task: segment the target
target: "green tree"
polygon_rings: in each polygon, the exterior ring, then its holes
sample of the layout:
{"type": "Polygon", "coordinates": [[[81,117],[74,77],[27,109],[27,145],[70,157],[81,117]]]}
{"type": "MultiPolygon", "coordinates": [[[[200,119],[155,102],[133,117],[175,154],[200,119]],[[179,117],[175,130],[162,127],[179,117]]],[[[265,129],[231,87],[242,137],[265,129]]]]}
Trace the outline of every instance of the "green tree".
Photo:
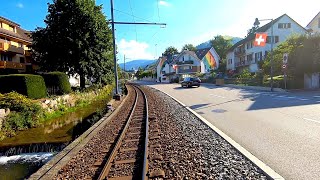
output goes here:
{"type": "Polygon", "coordinates": [[[186,44],[183,46],[181,51],[185,50],[192,51],[196,51],[197,50],[196,47],[195,47],[191,44],[186,44]]]}
{"type": "MultiPolygon", "coordinates": [[[[303,36],[293,35],[276,47],[273,51],[273,75],[282,75],[283,73],[282,68],[283,60],[283,56],[284,52],[289,54],[289,59],[288,64],[289,62],[290,75],[294,75],[293,74],[295,70],[296,72],[297,64],[300,60],[300,58],[297,58],[298,54],[297,49],[304,45],[303,44],[303,43],[306,38],[307,37],[303,36]]],[[[266,75],[270,75],[270,67],[271,53],[268,53],[268,54],[265,60],[261,62],[262,66],[262,70],[266,75]]],[[[304,60],[303,63],[305,62],[304,60]]]]}
{"type": "Polygon", "coordinates": [[[223,72],[223,74],[226,70],[226,58],[228,50],[232,47],[232,39],[227,39],[220,35],[218,35],[213,38],[215,39],[210,40],[210,43],[213,48],[214,46],[214,48],[220,57],[220,62],[218,70],[219,72],[223,72]]]}
{"type": "Polygon", "coordinates": [[[213,48],[214,46],[214,48],[220,57],[222,59],[220,60],[225,59],[226,59],[226,56],[228,51],[232,46],[232,40],[230,39],[226,39],[222,36],[220,35],[218,35],[213,38],[215,39],[210,40],[210,43],[213,48]]]}
{"type": "Polygon", "coordinates": [[[178,54],[178,52],[177,48],[176,48],[172,46],[168,46],[170,47],[166,48],[165,52],[163,54],[164,56],[168,56],[176,54],[178,54]]]}
{"type": "Polygon", "coordinates": [[[68,72],[68,74],[80,74],[80,85],[83,89],[85,86],[85,79],[93,79],[97,82],[111,83],[113,74],[112,34],[108,22],[103,14],[101,5],[97,6],[94,0],[53,0],[53,4],[48,4],[48,14],[45,20],[46,28],[37,28],[35,32],[32,34],[33,42],[32,47],[35,60],[39,62],[41,68],[45,71],[59,71],[68,72]]]}

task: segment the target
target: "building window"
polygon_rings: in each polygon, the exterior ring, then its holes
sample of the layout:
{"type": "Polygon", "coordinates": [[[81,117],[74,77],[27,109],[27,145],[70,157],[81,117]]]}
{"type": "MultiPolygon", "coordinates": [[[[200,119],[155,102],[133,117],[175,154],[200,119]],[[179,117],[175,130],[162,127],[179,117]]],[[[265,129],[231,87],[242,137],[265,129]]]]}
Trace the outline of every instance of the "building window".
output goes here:
{"type": "MultiPolygon", "coordinates": [[[[279,36],[273,36],[274,38],[274,43],[278,43],[279,41],[279,36]]],[[[267,43],[271,43],[271,36],[267,36],[266,44],[267,43]]]]}
{"type": "Polygon", "coordinates": [[[0,56],[1,61],[12,61],[12,57],[8,55],[2,54],[0,55],[1,57],[0,56]]]}
{"type": "Polygon", "coordinates": [[[262,52],[257,52],[259,53],[255,53],[255,62],[261,61],[262,59],[262,52]]]}
{"type": "Polygon", "coordinates": [[[278,23],[278,28],[281,29],[287,29],[291,28],[291,23],[278,23]]]}
{"type": "Polygon", "coordinates": [[[10,25],[9,26],[9,30],[15,32],[14,30],[14,26],[10,25]]]}
{"type": "Polygon", "coordinates": [[[24,57],[20,57],[20,63],[25,63],[25,58],[24,57]]]}
{"type": "Polygon", "coordinates": [[[247,43],[247,49],[251,49],[253,46],[253,41],[251,41],[247,43]]]}
{"type": "Polygon", "coordinates": [[[253,60],[253,54],[249,54],[248,56],[247,54],[247,61],[250,62],[253,60]]]}
{"type": "Polygon", "coordinates": [[[163,71],[160,73],[165,74],[165,71],[163,71]]]}

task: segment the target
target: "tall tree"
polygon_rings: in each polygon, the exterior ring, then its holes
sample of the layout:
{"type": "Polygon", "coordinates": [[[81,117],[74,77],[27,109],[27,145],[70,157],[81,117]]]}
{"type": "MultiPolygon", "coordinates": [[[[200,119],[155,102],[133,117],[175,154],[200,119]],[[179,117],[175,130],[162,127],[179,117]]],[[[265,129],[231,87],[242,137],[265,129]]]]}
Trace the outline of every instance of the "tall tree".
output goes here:
{"type": "Polygon", "coordinates": [[[218,54],[220,56],[221,60],[226,59],[226,56],[228,51],[232,46],[232,40],[230,39],[226,39],[222,36],[220,35],[218,35],[213,38],[215,39],[210,40],[211,46],[214,47],[214,48],[218,54]]]}
{"type": "Polygon", "coordinates": [[[195,47],[191,44],[186,44],[183,46],[181,51],[185,50],[192,51],[196,51],[197,50],[196,47],[195,47]]]}
{"type": "Polygon", "coordinates": [[[178,52],[177,48],[173,47],[174,46],[168,46],[170,47],[166,48],[165,52],[163,54],[164,56],[168,56],[173,55],[178,53],[178,52]]]}
{"type": "Polygon", "coordinates": [[[227,39],[220,35],[218,35],[213,38],[215,39],[210,40],[211,46],[214,47],[214,48],[220,57],[220,62],[218,70],[219,72],[223,72],[223,74],[226,70],[226,56],[228,51],[232,46],[232,39],[227,39]]]}
{"type": "Polygon", "coordinates": [[[46,71],[59,71],[68,72],[68,74],[80,74],[80,85],[83,89],[85,86],[85,78],[99,82],[108,82],[112,81],[113,72],[112,35],[108,22],[102,12],[102,6],[97,6],[94,0],[53,0],[52,4],[48,4],[48,14],[45,20],[46,28],[37,28],[35,32],[32,34],[33,42],[32,48],[34,53],[35,60],[39,62],[42,69],[46,71]]]}

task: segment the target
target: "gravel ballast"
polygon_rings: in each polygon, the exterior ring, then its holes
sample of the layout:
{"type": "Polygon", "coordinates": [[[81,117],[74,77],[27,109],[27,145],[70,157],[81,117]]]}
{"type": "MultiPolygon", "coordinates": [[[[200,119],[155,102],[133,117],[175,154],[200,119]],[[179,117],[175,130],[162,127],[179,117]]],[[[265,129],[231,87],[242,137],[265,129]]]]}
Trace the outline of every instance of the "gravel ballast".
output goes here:
{"type": "MultiPolygon", "coordinates": [[[[149,104],[150,114],[156,117],[158,125],[160,129],[160,141],[154,142],[154,144],[160,144],[161,148],[150,148],[150,156],[149,169],[151,172],[161,168],[165,173],[165,179],[268,179],[259,168],[247,159],[232,146],[206,125],[194,115],[170,97],[159,91],[148,87],[144,87],[146,90],[149,104]],[[152,161],[154,154],[160,155],[162,159],[152,161]]],[[[149,145],[152,145],[152,140],[149,145]]]]}

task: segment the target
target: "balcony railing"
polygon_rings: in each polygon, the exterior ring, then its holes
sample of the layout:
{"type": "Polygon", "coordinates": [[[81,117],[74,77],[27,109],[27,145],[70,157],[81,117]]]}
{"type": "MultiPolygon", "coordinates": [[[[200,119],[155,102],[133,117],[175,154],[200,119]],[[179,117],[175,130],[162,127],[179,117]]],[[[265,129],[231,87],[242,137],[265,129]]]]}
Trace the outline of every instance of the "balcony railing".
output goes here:
{"type": "Polygon", "coordinates": [[[175,64],[179,65],[188,64],[193,64],[195,63],[191,60],[186,60],[188,61],[181,61],[183,62],[180,61],[175,64]]]}
{"type": "Polygon", "coordinates": [[[6,61],[0,61],[0,69],[12,69],[25,70],[26,67],[25,64],[21,63],[6,61]]]}
{"type": "Polygon", "coordinates": [[[24,49],[22,47],[18,47],[2,41],[0,41],[0,50],[2,51],[6,51],[20,54],[24,54],[24,49]]]}
{"type": "Polygon", "coordinates": [[[178,66],[177,73],[178,74],[191,74],[195,73],[200,72],[200,67],[198,66],[192,66],[192,68],[190,69],[184,69],[182,68],[183,66],[179,67],[178,66]]]}
{"type": "Polygon", "coordinates": [[[251,61],[240,61],[242,62],[237,62],[235,63],[235,67],[247,66],[251,64],[251,61]]]}
{"type": "Polygon", "coordinates": [[[241,49],[243,50],[236,50],[235,53],[236,56],[240,56],[245,54],[246,53],[245,49],[241,49]]]}

